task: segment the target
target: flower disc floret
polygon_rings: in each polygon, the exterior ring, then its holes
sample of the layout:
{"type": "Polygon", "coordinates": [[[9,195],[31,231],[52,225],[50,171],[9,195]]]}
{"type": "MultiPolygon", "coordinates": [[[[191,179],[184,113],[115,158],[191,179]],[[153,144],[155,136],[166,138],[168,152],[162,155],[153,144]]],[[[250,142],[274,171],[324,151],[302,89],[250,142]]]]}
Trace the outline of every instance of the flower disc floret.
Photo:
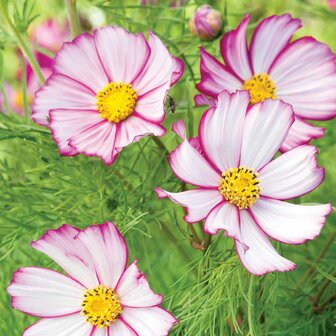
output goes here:
{"type": "Polygon", "coordinates": [[[273,81],[270,76],[265,73],[260,73],[245,81],[243,85],[243,89],[249,91],[250,95],[250,103],[255,104],[263,101],[269,98],[275,99],[277,98],[275,94],[276,92],[276,87],[273,81]]]}
{"type": "Polygon", "coordinates": [[[258,173],[249,168],[242,166],[238,168],[231,168],[226,172],[222,174],[223,178],[220,183],[219,191],[223,195],[226,200],[232,204],[234,204],[240,209],[244,209],[248,208],[254,204],[258,198],[261,190],[258,186],[260,182],[257,178],[258,173]]]}
{"type": "Polygon", "coordinates": [[[119,316],[122,312],[122,306],[118,297],[115,291],[102,285],[101,285],[93,289],[87,290],[84,295],[84,299],[82,303],[82,313],[86,318],[87,322],[96,327],[100,328],[105,327],[109,327],[119,316]]]}
{"type": "Polygon", "coordinates": [[[97,92],[96,99],[97,108],[103,118],[115,123],[118,123],[127,118],[133,113],[137,100],[137,95],[136,91],[132,88],[132,84],[117,83],[111,82],[105,86],[102,90],[97,92]]]}

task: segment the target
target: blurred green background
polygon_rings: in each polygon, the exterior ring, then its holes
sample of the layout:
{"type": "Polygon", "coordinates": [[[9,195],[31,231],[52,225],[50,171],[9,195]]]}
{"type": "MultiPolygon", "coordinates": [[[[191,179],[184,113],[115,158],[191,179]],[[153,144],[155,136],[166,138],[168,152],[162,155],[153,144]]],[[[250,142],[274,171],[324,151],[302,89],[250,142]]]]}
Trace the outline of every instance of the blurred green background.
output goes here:
{"type": "MultiPolygon", "coordinates": [[[[181,323],[172,330],[171,335],[209,336],[246,335],[336,335],[336,314],[335,263],[336,258],[335,235],[335,213],[330,215],[321,235],[313,241],[300,246],[276,245],[280,253],[297,264],[297,270],[283,274],[272,274],[262,277],[255,277],[251,289],[251,277],[240,264],[233,249],[232,241],[221,234],[214,237],[208,250],[204,253],[195,243],[194,234],[183,220],[183,210],[167,200],[158,201],[152,189],[158,186],[174,191],[179,191],[180,183],[173,175],[166,160],[166,154],[160,150],[152,139],[147,137],[125,149],[113,166],[107,167],[98,159],[81,156],[71,158],[60,156],[48,130],[33,124],[28,117],[0,113],[0,335],[19,336],[35,319],[11,309],[6,289],[13,273],[18,267],[31,265],[58,268],[51,260],[30,248],[30,242],[40,237],[45,230],[67,223],[82,228],[93,223],[102,223],[107,220],[114,221],[125,235],[130,249],[130,261],[140,257],[140,268],[147,274],[151,286],[165,297],[164,306],[175,314],[181,323]]],[[[193,108],[193,96],[197,93],[195,86],[199,79],[199,47],[203,45],[206,50],[219,57],[219,39],[203,43],[189,32],[188,21],[198,6],[207,2],[223,14],[224,30],[228,31],[235,27],[248,11],[252,15],[249,34],[261,19],[273,14],[290,13],[303,21],[303,27],[294,37],[311,35],[336,50],[336,12],[329,8],[326,1],[270,0],[186,1],[183,6],[170,7],[168,1],[159,1],[153,6],[141,6],[138,1],[78,1],[79,14],[94,27],[107,24],[120,25],[133,32],[151,30],[163,39],[172,54],[183,59],[186,65],[185,75],[169,94],[175,99],[176,112],[169,111],[165,123],[168,131],[163,140],[169,151],[176,147],[178,139],[170,130],[172,122],[182,118],[188,126],[190,136],[196,134],[198,121],[205,108],[193,108]]],[[[326,168],[326,180],[315,192],[293,201],[297,203],[336,203],[335,144],[336,120],[316,124],[326,126],[326,135],[313,143],[319,148],[319,163],[326,168]]],[[[16,50],[15,40],[1,31],[1,40],[4,80],[11,85],[18,85],[15,78],[19,63],[16,50]]],[[[37,25],[49,17],[63,24],[67,18],[64,1],[50,0],[37,0],[33,12],[38,15],[31,25],[37,25]]],[[[24,1],[17,0],[12,2],[20,9],[24,1]]],[[[198,236],[203,239],[201,231],[195,226],[198,236]]],[[[6,26],[0,22],[0,26],[6,31],[6,26]]]]}

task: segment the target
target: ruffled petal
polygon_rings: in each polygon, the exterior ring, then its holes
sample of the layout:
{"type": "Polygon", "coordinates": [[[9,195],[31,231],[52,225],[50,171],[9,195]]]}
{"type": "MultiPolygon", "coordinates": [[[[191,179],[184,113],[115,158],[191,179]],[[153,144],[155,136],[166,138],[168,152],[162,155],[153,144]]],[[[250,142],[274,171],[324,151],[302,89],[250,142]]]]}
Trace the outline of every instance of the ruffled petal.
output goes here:
{"type": "Polygon", "coordinates": [[[315,40],[310,37],[305,37],[296,41],[289,45],[276,60],[271,69],[270,74],[277,88],[276,94],[278,98],[293,105],[296,115],[306,118],[316,120],[324,120],[332,118],[336,116],[336,58],[328,46],[315,40]]]}
{"type": "Polygon", "coordinates": [[[255,74],[264,73],[268,73],[272,64],[276,58],[288,44],[293,35],[301,26],[301,21],[298,19],[293,19],[288,13],[280,16],[272,16],[265,19],[259,24],[255,30],[251,40],[250,53],[254,71],[255,74]]]}
{"type": "Polygon", "coordinates": [[[321,138],[324,134],[325,129],[322,127],[317,127],[310,124],[298,117],[295,117],[295,121],[289,131],[287,136],[284,141],[280,149],[280,150],[284,152],[290,150],[303,144],[308,144],[311,140],[321,138]]]}
{"type": "Polygon", "coordinates": [[[160,123],[164,120],[165,116],[165,99],[167,90],[167,86],[161,86],[139,97],[136,104],[135,109],[137,113],[145,119],[156,123],[160,123]]]}
{"type": "Polygon", "coordinates": [[[318,152],[315,146],[304,145],[296,148],[283,154],[279,157],[269,163],[260,171],[261,190],[261,195],[278,199],[288,199],[298,197],[315,189],[324,180],[324,169],[319,167],[317,163],[315,154],[318,152]]]}
{"type": "Polygon", "coordinates": [[[240,241],[236,240],[235,241],[237,252],[242,263],[249,272],[256,275],[263,275],[270,272],[277,271],[281,272],[293,270],[296,266],[295,264],[279,255],[266,236],[261,229],[260,229],[245,209],[240,212],[240,225],[241,223],[240,241]]]}
{"type": "Polygon", "coordinates": [[[57,54],[55,58],[54,69],[54,73],[60,73],[80,82],[88,87],[95,92],[101,90],[109,81],[107,76],[103,68],[97,52],[93,37],[90,34],[84,33],[75,38],[72,42],[68,42],[64,43],[62,49],[57,54]]]}
{"type": "Polygon", "coordinates": [[[46,336],[44,335],[53,336],[91,336],[91,332],[93,331],[93,326],[87,323],[81,314],[74,314],[72,315],[55,318],[46,318],[41,320],[34,324],[29,327],[24,331],[23,336],[46,336]]]}
{"type": "Polygon", "coordinates": [[[184,220],[190,223],[194,223],[203,220],[215,206],[223,200],[222,196],[217,189],[197,189],[176,193],[171,193],[164,190],[160,188],[154,188],[159,198],[169,197],[172,201],[186,208],[187,213],[184,218],[184,220]]]}
{"type": "Polygon", "coordinates": [[[115,225],[109,222],[99,225],[92,225],[79,233],[76,238],[86,246],[91,255],[95,265],[95,270],[100,284],[110,288],[115,288],[115,287],[125,270],[128,258],[128,251],[126,243],[123,237],[115,225]]]}
{"type": "Polygon", "coordinates": [[[124,307],[122,315],[122,319],[126,321],[137,333],[140,336],[167,336],[170,330],[177,321],[174,316],[165,310],[159,307],[136,308],[124,307]]]}
{"type": "Polygon", "coordinates": [[[94,40],[100,60],[106,72],[110,82],[132,83],[142,71],[147,62],[150,55],[150,48],[143,34],[139,32],[136,36],[119,27],[108,26],[94,30],[94,40]]]}
{"type": "Polygon", "coordinates": [[[238,167],[239,163],[241,148],[244,125],[246,113],[250,98],[247,91],[238,91],[234,94],[224,91],[218,95],[218,103],[216,109],[211,109],[205,113],[203,115],[199,125],[199,135],[204,151],[207,156],[220,171],[224,172],[231,168],[238,167]]]}
{"type": "Polygon", "coordinates": [[[279,149],[288,133],[289,130],[294,121],[293,109],[290,105],[278,100],[267,99],[263,102],[253,106],[248,113],[245,121],[243,139],[240,164],[255,170],[259,169],[269,162],[279,149]]]}
{"type": "Polygon", "coordinates": [[[134,307],[149,307],[156,306],[162,303],[163,299],[161,295],[155,294],[151,289],[148,282],[146,277],[139,269],[137,265],[137,261],[134,261],[125,271],[120,279],[118,284],[116,288],[120,301],[123,306],[134,307]]]}
{"type": "Polygon", "coordinates": [[[78,154],[77,150],[69,145],[69,140],[73,137],[79,134],[85,130],[98,125],[107,121],[101,117],[99,113],[95,110],[87,110],[65,109],[56,109],[50,111],[50,128],[54,139],[58,146],[60,153],[63,155],[69,156],[78,154]]]}
{"type": "Polygon", "coordinates": [[[11,301],[12,307],[30,315],[42,317],[59,317],[76,313],[81,311],[81,305],[85,288],[77,282],[66,276],[54,271],[42,268],[31,267],[20,268],[14,273],[12,281],[7,290],[11,297],[11,301]]]}
{"type": "Polygon", "coordinates": [[[239,239],[240,224],[238,208],[234,205],[233,205],[228,202],[222,202],[212,209],[205,222],[204,227],[204,232],[211,234],[217,234],[219,230],[225,230],[227,236],[232,238],[239,239]]]}
{"type": "Polygon", "coordinates": [[[218,94],[224,90],[228,90],[229,92],[233,92],[241,88],[243,84],[241,80],[237,78],[234,74],[230,72],[229,68],[220,63],[220,62],[208,53],[202,48],[200,50],[201,61],[200,63],[201,81],[195,86],[199,91],[204,93],[212,97],[216,98],[218,94]]]}
{"type": "Polygon", "coordinates": [[[37,91],[32,109],[32,119],[38,124],[44,126],[48,126],[49,122],[49,111],[53,109],[89,109],[96,110],[96,101],[94,92],[89,88],[76,81],[75,81],[70,78],[60,74],[55,74],[48,78],[46,84],[37,91]]]}
{"type": "Polygon", "coordinates": [[[139,141],[143,137],[148,135],[152,135],[160,137],[165,134],[165,129],[161,126],[153,122],[143,119],[141,116],[134,114],[122,122],[118,125],[118,129],[116,137],[115,147],[119,150],[121,148],[125,147],[130,144],[139,141]]]}
{"type": "Polygon", "coordinates": [[[44,253],[52,259],[72,277],[88,288],[95,288],[99,283],[95,273],[94,262],[86,246],[80,241],[75,238],[80,230],[65,224],[55,230],[49,230],[38,240],[32,242],[32,247],[39,251],[44,253]]]}
{"type": "Polygon", "coordinates": [[[225,34],[221,40],[220,45],[221,53],[226,65],[229,66],[236,75],[243,80],[247,80],[253,76],[251,68],[249,61],[246,36],[247,27],[249,22],[250,16],[248,13],[237,28],[225,34]]]}
{"type": "MultiPolygon", "coordinates": [[[[106,336],[138,336],[138,335],[134,330],[133,328],[132,328],[126,323],[120,319],[117,319],[109,328],[108,335],[106,336]]],[[[92,335],[95,336],[97,335],[92,335]]]]}
{"type": "Polygon", "coordinates": [[[151,49],[151,53],[147,63],[143,70],[135,80],[133,85],[139,97],[145,94],[149,94],[149,92],[163,86],[162,92],[168,91],[173,82],[177,80],[178,78],[176,71],[181,71],[182,69],[177,65],[176,60],[169,53],[166,47],[158,37],[151,33],[149,33],[149,38],[148,43],[151,49]]]}
{"type": "Polygon", "coordinates": [[[216,101],[214,98],[206,96],[205,94],[198,94],[194,96],[195,107],[196,106],[204,106],[215,107],[216,105],[216,101]]]}
{"type": "Polygon", "coordinates": [[[183,140],[187,139],[186,138],[186,129],[184,121],[180,119],[172,124],[172,131],[177,135],[183,140]]]}
{"type": "Polygon", "coordinates": [[[290,244],[301,244],[318,236],[326,221],[326,217],[332,210],[331,204],[319,205],[312,205],[310,206],[293,204],[272,199],[262,198],[251,207],[251,211],[257,223],[264,232],[275,240],[290,244]]]}
{"type": "Polygon", "coordinates": [[[74,148],[75,148],[78,153],[84,154],[88,156],[98,156],[104,161],[106,165],[112,164],[115,160],[118,154],[114,147],[116,139],[117,126],[113,122],[103,121],[102,122],[95,124],[91,127],[85,129],[80,133],[76,135],[69,138],[69,145],[74,148]]]}
{"type": "Polygon", "coordinates": [[[187,183],[189,183],[197,186],[218,188],[221,178],[221,176],[201,154],[185,139],[170,155],[169,159],[171,167],[177,177],[187,183]]]}
{"type": "Polygon", "coordinates": [[[173,58],[173,71],[171,81],[171,85],[173,85],[180,79],[184,72],[185,66],[184,67],[184,63],[181,59],[174,57],[173,58]]]}

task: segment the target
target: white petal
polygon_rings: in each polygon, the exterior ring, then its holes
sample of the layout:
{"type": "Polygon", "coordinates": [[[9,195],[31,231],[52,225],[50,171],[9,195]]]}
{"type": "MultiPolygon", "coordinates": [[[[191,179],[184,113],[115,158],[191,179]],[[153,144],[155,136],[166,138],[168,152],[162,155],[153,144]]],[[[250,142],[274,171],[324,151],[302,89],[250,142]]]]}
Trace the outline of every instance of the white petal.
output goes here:
{"type": "Polygon", "coordinates": [[[205,222],[204,227],[204,231],[211,234],[217,234],[219,230],[226,230],[226,235],[232,238],[239,239],[240,225],[239,215],[238,208],[234,205],[233,205],[228,202],[223,203],[219,203],[216,207],[212,209],[205,222]]]}
{"type": "Polygon", "coordinates": [[[228,90],[230,92],[235,92],[236,90],[241,88],[243,84],[241,80],[236,77],[236,75],[232,74],[229,69],[208,53],[202,48],[200,50],[201,60],[200,65],[201,77],[201,81],[195,86],[199,91],[208,95],[215,98],[218,94],[224,90],[228,90]]]}
{"type": "Polygon", "coordinates": [[[133,308],[125,307],[122,314],[122,319],[126,321],[137,333],[140,336],[167,336],[170,330],[177,321],[176,321],[175,317],[165,310],[159,307],[137,308],[133,308]]]}
{"type": "Polygon", "coordinates": [[[165,135],[165,129],[160,125],[154,122],[149,121],[138,115],[137,116],[135,113],[128,118],[117,125],[118,128],[116,138],[115,146],[118,150],[123,148],[134,142],[138,141],[143,137],[149,135],[153,135],[159,137],[165,135]]]}
{"type": "Polygon", "coordinates": [[[297,197],[307,193],[315,189],[324,179],[324,169],[317,166],[316,155],[317,150],[314,146],[304,145],[296,148],[283,154],[279,157],[269,163],[259,172],[260,174],[259,178],[261,182],[260,186],[262,190],[261,195],[279,199],[288,199],[297,197]]]}
{"type": "Polygon", "coordinates": [[[248,92],[244,91],[238,91],[233,94],[224,91],[218,95],[218,104],[216,108],[208,110],[203,116],[200,122],[199,129],[199,136],[205,152],[207,156],[220,171],[224,172],[231,168],[238,167],[239,163],[244,125],[246,113],[250,98],[248,92]]]}
{"type": "Polygon", "coordinates": [[[226,65],[230,67],[241,79],[246,80],[252,77],[252,72],[248,56],[247,44],[246,35],[247,27],[249,22],[250,16],[248,13],[237,28],[225,34],[221,40],[220,45],[221,53],[226,65]]]}
{"type": "Polygon", "coordinates": [[[75,149],[78,153],[84,154],[88,156],[98,156],[108,165],[112,164],[115,160],[118,153],[115,148],[117,128],[116,124],[109,122],[105,120],[95,124],[70,137],[68,141],[70,146],[75,149]]]}
{"type": "MultiPolygon", "coordinates": [[[[138,336],[138,335],[134,330],[134,329],[129,326],[126,322],[121,320],[122,319],[118,319],[110,326],[108,335],[106,336],[138,336]]],[[[92,335],[95,336],[97,335],[92,335]]]]}
{"type": "Polygon", "coordinates": [[[46,318],[41,320],[27,328],[23,334],[23,336],[86,336],[90,336],[93,329],[92,325],[86,322],[81,314],[74,314],[68,316],[56,318],[46,318]]]}
{"type": "Polygon", "coordinates": [[[57,54],[55,58],[54,69],[54,73],[60,73],[73,79],[85,85],[95,92],[101,90],[109,81],[107,76],[102,66],[98,55],[96,51],[96,47],[93,38],[90,34],[84,33],[75,38],[72,42],[68,42],[64,43],[62,49],[57,54]]]}
{"type": "Polygon", "coordinates": [[[92,225],[79,233],[76,239],[80,240],[87,248],[90,253],[95,264],[95,270],[100,283],[107,287],[114,288],[118,282],[126,267],[128,256],[128,251],[126,243],[123,237],[115,225],[109,222],[99,225],[92,225]]]}
{"type": "Polygon", "coordinates": [[[145,275],[141,272],[137,266],[137,261],[135,261],[125,271],[120,279],[118,284],[116,288],[119,298],[123,306],[134,307],[150,307],[159,305],[162,301],[162,296],[154,293],[151,289],[145,275]]]}
{"type": "Polygon", "coordinates": [[[54,271],[42,268],[31,267],[20,268],[14,273],[12,281],[7,290],[11,297],[12,307],[30,315],[42,317],[58,317],[72,314],[81,311],[81,305],[85,288],[77,282],[66,276],[54,271]]]}
{"type": "Polygon", "coordinates": [[[46,127],[49,123],[49,110],[60,108],[63,109],[71,108],[69,109],[96,109],[96,103],[95,94],[91,89],[76,81],[75,81],[68,77],[60,74],[54,74],[48,78],[46,83],[41,89],[36,92],[33,106],[32,119],[37,123],[46,127]]]}
{"type": "Polygon", "coordinates": [[[110,82],[132,83],[135,78],[140,74],[147,62],[150,54],[150,49],[146,40],[142,33],[135,35],[119,27],[108,26],[94,30],[94,41],[102,64],[108,76],[110,82]]]}
{"type": "Polygon", "coordinates": [[[323,127],[317,127],[310,124],[306,122],[302,119],[296,116],[295,121],[290,129],[288,134],[283,143],[281,147],[281,151],[285,152],[303,144],[308,144],[312,139],[317,139],[323,136],[325,131],[323,127]]]}
{"type": "Polygon", "coordinates": [[[237,252],[243,264],[248,271],[256,275],[263,275],[270,272],[277,271],[281,272],[293,270],[296,267],[295,264],[279,255],[268,239],[267,237],[257,225],[247,211],[243,210],[240,212],[241,228],[240,241],[236,240],[235,241],[237,252]]]}
{"type": "Polygon", "coordinates": [[[165,91],[169,89],[172,83],[172,81],[176,80],[175,75],[177,69],[177,65],[176,61],[169,53],[166,47],[158,37],[151,33],[149,33],[149,38],[148,43],[150,47],[151,51],[150,56],[146,65],[142,72],[139,75],[134,82],[134,87],[138,95],[141,96],[153,90],[163,86],[165,91]]]}
{"type": "Polygon", "coordinates": [[[221,176],[201,154],[185,139],[170,155],[169,161],[172,169],[177,177],[185,182],[198,186],[205,187],[214,187],[218,189],[221,178],[221,176]]]}
{"type": "Polygon", "coordinates": [[[254,71],[255,74],[264,73],[268,73],[272,64],[281,51],[286,47],[295,31],[301,27],[301,21],[298,19],[293,19],[288,13],[280,16],[271,16],[263,20],[256,28],[252,37],[251,42],[250,50],[254,71]]]}
{"type": "Polygon", "coordinates": [[[100,115],[96,110],[87,110],[65,109],[55,109],[50,111],[50,127],[53,137],[59,148],[60,153],[63,155],[74,155],[79,154],[77,150],[69,145],[69,141],[72,137],[77,135],[81,133],[81,132],[94,126],[100,125],[107,122],[107,120],[103,119],[100,115]]]}
{"type": "Polygon", "coordinates": [[[293,111],[290,105],[278,100],[267,99],[263,102],[253,106],[248,113],[245,122],[242,147],[240,165],[246,166],[255,170],[259,169],[269,162],[279,149],[288,133],[289,130],[294,121],[293,111]]]}
{"type": "Polygon", "coordinates": [[[94,262],[86,246],[80,241],[74,238],[78,235],[79,230],[68,225],[62,225],[61,227],[55,230],[49,230],[38,240],[32,242],[32,246],[36,249],[44,253],[54,260],[58,264],[73,278],[77,280],[89,289],[95,287],[99,284],[95,273],[94,262]]]}
{"type": "Polygon", "coordinates": [[[328,46],[315,40],[310,37],[304,37],[292,43],[277,59],[273,65],[270,74],[277,88],[276,94],[278,98],[293,105],[293,109],[297,115],[307,119],[320,120],[330,119],[336,116],[336,58],[328,46]]]}
{"type": "Polygon", "coordinates": [[[217,204],[223,200],[223,196],[219,192],[217,189],[197,189],[176,193],[171,193],[164,190],[160,188],[154,188],[159,198],[169,197],[172,201],[186,208],[187,214],[184,218],[184,220],[190,223],[194,223],[204,219],[209,213],[217,204]]]}
{"type": "Polygon", "coordinates": [[[318,236],[326,220],[326,216],[333,210],[329,204],[323,205],[314,205],[310,206],[293,204],[271,199],[262,198],[251,207],[251,210],[257,223],[265,233],[274,239],[285,243],[294,244],[302,244],[307,240],[311,240],[318,236]]]}

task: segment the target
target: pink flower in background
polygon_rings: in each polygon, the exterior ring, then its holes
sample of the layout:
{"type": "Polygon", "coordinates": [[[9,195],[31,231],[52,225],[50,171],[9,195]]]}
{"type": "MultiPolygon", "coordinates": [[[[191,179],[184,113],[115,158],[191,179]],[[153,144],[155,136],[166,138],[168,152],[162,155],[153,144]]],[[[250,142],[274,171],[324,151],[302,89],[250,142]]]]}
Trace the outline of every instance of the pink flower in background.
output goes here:
{"type": "Polygon", "coordinates": [[[60,24],[53,19],[49,19],[37,25],[31,30],[30,35],[30,39],[33,45],[36,44],[40,47],[44,48],[53,52],[57,52],[61,48],[63,43],[69,39],[70,35],[69,29],[68,25],[60,24]]]}
{"type": "Polygon", "coordinates": [[[335,10],[336,10],[336,0],[327,0],[328,5],[330,9],[335,10]]]}
{"type": "Polygon", "coordinates": [[[288,271],[295,268],[295,264],[279,255],[270,242],[268,236],[278,241],[290,244],[301,244],[317,236],[325,223],[325,218],[332,210],[330,204],[309,206],[292,204],[283,201],[309,193],[322,182],[324,177],[324,169],[317,166],[315,155],[317,151],[314,146],[303,145],[289,151],[272,161],[273,157],[279,149],[287,135],[294,121],[292,106],[279,100],[268,99],[249,107],[250,97],[247,91],[239,91],[233,94],[223,91],[218,97],[218,106],[205,112],[200,122],[198,135],[203,153],[195,149],[187,139],[181,123],[173,126],[185,140],[170,155],[170,165],[176,176],[197,188],[179,193],[172,193],[159,188],[155,188],[159,198],[168,197],[176,203],[186,208],[188,214],[183,218],[191,224],[205,219],[204,230],[210,234],[216,234],[220,230],[226,230],[226,235],[234,239],[237,252],[243,264],[249,272],[259,275],[274,271],[288,271]]]}
{"type": "Polygon", "coordinates": [[[116,336],[165,336],[177,321],[170,313],[160,307],[163,298],[152,291],[144,274],[138,269],[136,260],[127,267],[128,253],[126,242],[114,224],[107,222],[101,225],[92,225],[82,231],[66,224],[55,230],[49,230],[38,240],[31,243],[34,248],[46,254],[68,273],[68,276],[45,268],[35,267],[18,268],[7,291],[11,296],[12,307],[30,315],[43,318],[25,330],[22,336],[101,336],[105,335],[116,336]]]}
{"type": "Polygon", "coordinates": [[[89,156],[98,156],[107,164],[112,164],[121,150],[128,145],[147,135],[163,136],[166,130],[161,125],[165,117],[164,103],[166,95],[171,86],[179,79],[183,72],[183,65],[182,61],[170,55],[167,49],[159,39],[154,34],[150,33],[148,43],[142,33],[135,35],[117,27],[106,27],[95,30],[94,35],[86,34],[80,35],[71,42],[65,43],[56,57],[53,72],[46,84],[36,94],[33,109],[33,119],[36,123],[50,127],[54,139],[58,145],[61,154],[70,156],[82,153],[89,156]]]}
{"type": "Polygon", "coordinates": [[[290,43],[290,40],[295,31],[301,26],[301,21],[293,18],[288,14],[280,16],[272,16],[263,20],[256,28],[249,47],[247,46],[246,33],[249,21],[249,15],[247,15],[236,29],[224,35],[220,44],[224,65],[201,48],[201,81],[197,85],[198,90],[214,99],[223,90],[233,92],[239,89],[248,90],[251,96],[250,104],[254,104],[263,101],[268,98],[279,99],[292,105],[295,113],[295,121],[281,148],[284,152],[299,145],[307,143],[311,140],[323,136],[325,129],[308,124],[304,119],[319,120],[326,120],[336,117],[336,67],[335,56],[327,45],[321,43],[310,37],[304,37],[290,43]]]}
{"type": "MultiPolygon", "coordinates": [[[[14,112],[20,115],[24,115],[24,102],[22,84],[22,72],[21,69],[18,73],[18,83],[12,86],[6,82],[4,86],[8,100],[9,109],[14,112]]],[[[35,92],[40,88],[40,84],[38,79],[34,72],[33,72],[31,68],[27,63],[26,67],[27,75],[27,97],[28,105],[31,106],[33,102],[35,92]]],[[[52,61],[49,57],[50,63],[50,67],[47,66],[46,57],[44,64],[46,66],[41,68],[42,72],[46,78],[50,77],[52,61]]],[[[4,98],[2,94],[0,94],[0,110],[1,112],[5,111],[5,105],[4,98]]]]}
{"type": "Polygon", "coordinates": [[[197,9],[197,10],[191,18],[189,22],[189,26],[192,33],[193,34],[202,40],[212,40],[218,36],[222,30],[223,26],[221,13],[208,5],[203,5],[197,9]]]}

